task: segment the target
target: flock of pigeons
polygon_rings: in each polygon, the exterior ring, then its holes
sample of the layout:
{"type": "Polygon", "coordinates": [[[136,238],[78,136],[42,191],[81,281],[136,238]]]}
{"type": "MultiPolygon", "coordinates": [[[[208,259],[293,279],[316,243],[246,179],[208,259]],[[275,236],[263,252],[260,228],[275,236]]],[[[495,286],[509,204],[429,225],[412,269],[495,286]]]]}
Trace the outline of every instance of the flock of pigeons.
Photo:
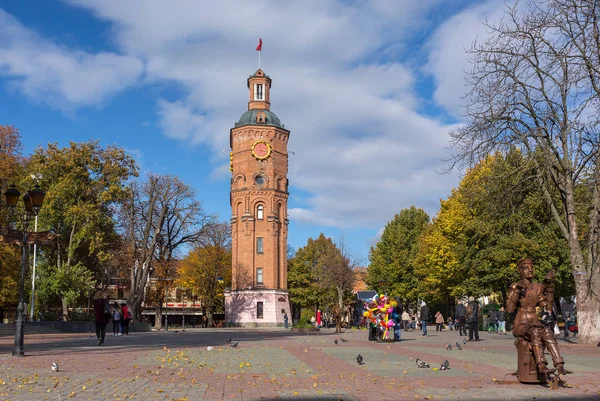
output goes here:
{"type": "MultiPolygon", "coordinates": [[[[430,365],[428,363],[417,358],[416,363],[419,368],[430,368],[430,365]]],[[[445,370],[449,369],[449,361],[445,360],[440,366],[439,370],[445,370]]],[[[235,348],[239,345],[239,342],[232,342],[231,337],[226,340],[230,347],[235,348]]],[[[359,354],[356,358],[358,365],[364,365],[364,360],[363,355],[359,354]]],[[[51,365],[51,370],[54,372],[59,372],[59,367],[55,360],[51,365]]],[[[344,343],[350,342],[346,339],[340,336],[340,340],[335,339],[333,344],[338,345],[340,341],[344,343]]],[[[451,350],[453,349],[452,345],[449,343],[445,345],[447,350],[451,350]]],[[[455,345],[457,350],[462,350],[462,348],[457,341],[455,345]]],[[[213,347],[208,347],[207,350],[213,350],[213,347]]],[[[467,344],[464,338],[463,340],[463,344],[467,344]]]]}
{"type": "MultiPolygon", "coordinates": [[[[418,368],[430,368],[430,364],[418,358],[417,357],[416,362],[418,368]]],[[[439,370],[446,370],[450,369],[450,364],[448,360],[445,360],[440,366],[439,370]]],[[[363,355],[359,354],[356,358],[358,365],[364,365],[364,360],[363,355]]],[[[456,350],[462,350],[462,348],[458,341],[455,345],[456,350]]],[[[446,346],[447,351],[453,349],[452,345],[449,342],[446,346]]],[[[333,341],[336,345],[339,343],[337,339],[333,341]]],[[[344,342],[349,342],[342,338],[341,341],[344,342]]],[[[466,340],[463,338],[463,344],[466,344],[466,340]]]]}

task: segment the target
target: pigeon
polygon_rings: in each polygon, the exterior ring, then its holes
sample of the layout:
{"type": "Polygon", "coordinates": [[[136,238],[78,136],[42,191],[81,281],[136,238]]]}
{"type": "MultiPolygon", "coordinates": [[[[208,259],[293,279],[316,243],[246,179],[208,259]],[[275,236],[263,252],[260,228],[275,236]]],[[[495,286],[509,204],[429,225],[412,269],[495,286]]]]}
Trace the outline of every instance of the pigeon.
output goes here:
{"type": "Polygon", "coordinates": [[[445,370],[449,369],[449,362],[450,361],[446,360],[441,364],[440,369],[441,370],[445,370]]]}
{"type": "Polygon", "coordinates": [[[59,367],[55,360],[51,365],[51,370],[54,372],[58,372],[59,368],[59,367]]]}
{"type": "Polygon", "coordinates": [[[335,346],[336,345],[338,345],[338,341],[336,338],[334,341],[335,346]]]}
{"type": "Polygon", "coordinates": [[[230,347],[232,347],[234,348],[238,346],[239,342],[234,342],[236,343],[232,343],[231,342],[230,347]]]}
{"type": "Polygon", "coordinates": [[[180,331],[175,330],[177,331],[174,331],[172,332],[176,334],[180,331]]]}
{"type": "Polygon", "coordinates": [[[463,342],[463,345],[466,345],[466,341],[463,337],[463,341],[462,339],[463,342]]]}
{"type": "Polygon", "coordinates": [[[417,358],[416,361],[417,366],[420,368],[429,368],[430,366],[429,364],[417,358]]]}
{"type": "Polygon", "coordinates": [[[361,365],[363,364],[363,359],[362,355],[358,354],[357,358],[356,359],[358,364],[361,365]]]}
{"type": "Polygon", "coordinates": [[[462,350],[462,347],[459,345],[457,345],[457,350],[462,350]]]}
{"type": "Polygon", "coordinates": [[[452,350],[452,345],[448,343],[446,346],[447,351],[448,350],[452,350]]]}
{"type": "Polygon", "coordinates": [[[345,339],[341,337],[341,339],[340,337],[341,342],[347,342],[349,341],[345,339]]]}
{"type": "Polygon", "coordinates": [[[455,343],[456,347],[456,348],[460,348],[460,343],[459,345],[458,341],[455,343]]]}
{"type": "Polygon", "coordinates": [[[228,338],[227,341],[227,343],[231,343],[232,339],[230,338],[228,338]]]}

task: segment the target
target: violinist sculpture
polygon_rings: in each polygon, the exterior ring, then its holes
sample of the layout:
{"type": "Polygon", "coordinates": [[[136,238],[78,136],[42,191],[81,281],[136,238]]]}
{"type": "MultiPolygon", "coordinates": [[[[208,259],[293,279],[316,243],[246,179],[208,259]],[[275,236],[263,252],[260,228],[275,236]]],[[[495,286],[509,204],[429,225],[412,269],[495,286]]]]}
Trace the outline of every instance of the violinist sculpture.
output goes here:
{"type": "Polygon", "coordinates": [[[541,309],[545,308],[552,310],[554,295],[554,281],[556,273],[554,269],[550,270],[543,281],[539,283],[532,282],[534,269],[532,260],[528,258],[521,258],[516,262],[521,279],[510,286],[506,309],[508,313],[512,314],[516,311],[512,333],[518,339],[514,342],[519,352],[519,368],[518,375],[520,381],[527,382],[536,381],[536,377],[548,378],[550,374],[564,375],[571,372],[566,370],[564,366],[564,360],[560,354],[558,344],[549,324],[540,320],[537,313],[541,309]],[[532,351],[536,372],[531,365],[528,370],[529,375],[521,374],[530,363],[530,356],[527,349],[532,351]],[[550,353],[555,369],[550,369],[544,354],[545,348],[550,353]]]}

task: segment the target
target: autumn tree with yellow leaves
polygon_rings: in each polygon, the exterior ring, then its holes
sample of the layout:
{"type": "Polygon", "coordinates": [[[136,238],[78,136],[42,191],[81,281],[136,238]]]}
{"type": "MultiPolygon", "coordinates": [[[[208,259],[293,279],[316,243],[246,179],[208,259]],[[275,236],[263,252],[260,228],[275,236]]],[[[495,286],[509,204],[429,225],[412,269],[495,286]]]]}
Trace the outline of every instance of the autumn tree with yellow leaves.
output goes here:
{"type": "Polygon", "coordinates": [[[190,290],[197,297],[206,311],[209,327],[213,323],[213,314],[224,309],[224,288],[231,286],[231,262],[231,235],[229,223],[225,222],[209,224],[205,229],[194,248],[180,263],[175,284],[179,287],[190,290]]]}

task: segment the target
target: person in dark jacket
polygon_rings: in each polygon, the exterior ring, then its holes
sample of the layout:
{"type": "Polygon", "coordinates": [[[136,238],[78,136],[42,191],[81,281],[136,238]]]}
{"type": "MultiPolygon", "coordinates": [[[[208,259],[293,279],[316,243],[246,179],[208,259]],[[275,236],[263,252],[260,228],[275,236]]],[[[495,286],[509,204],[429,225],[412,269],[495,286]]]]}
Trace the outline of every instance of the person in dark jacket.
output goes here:
{"type": "Polygon", "coordinates": [[[466,315],[466,321],[468,325],[469,329],[469,341],[480,341],[479,336],[478,329],[478,325],[479,303],[475,300],[473,300],[468,303],[466,315]]]}
{"type": "Polygon", "coordinates": [[[422,305],[420,312],[420,318],[422,326],[423,333],[422,335],[423,337],[427,337],[427,324],[429,320],[429,309],[426,304],[427,303],[423,302],[422,305]]]}
{"type": "Polygon", "coordinates": [[[458,322],[459,334],[460,336],[467,335],[465,326],[466,320],[466,307],[462,304],[461,300],[460,302],[459,300],[455,310],[455,317],[458,322]]]}
{"type": "Polygon", "coordinates": [[[504,335],[506,334],[505,322],[506,318],[504,307],[501,307],[498,312],[497,314],[498,318],[498,332],[504,335]]]}
{"type": "Polygon", "coordinates": [[[95,295],[94,300],[95,322],[95,326],[98,343],[98,346],[102,346],[104,342],[105,336],[106,326],[109,320],[110,316],[110,308],[107,299],[105,295],[102,291],[98,291],[95,295]],[[104,312],[108,310],[108,315],[104,312]]]}

